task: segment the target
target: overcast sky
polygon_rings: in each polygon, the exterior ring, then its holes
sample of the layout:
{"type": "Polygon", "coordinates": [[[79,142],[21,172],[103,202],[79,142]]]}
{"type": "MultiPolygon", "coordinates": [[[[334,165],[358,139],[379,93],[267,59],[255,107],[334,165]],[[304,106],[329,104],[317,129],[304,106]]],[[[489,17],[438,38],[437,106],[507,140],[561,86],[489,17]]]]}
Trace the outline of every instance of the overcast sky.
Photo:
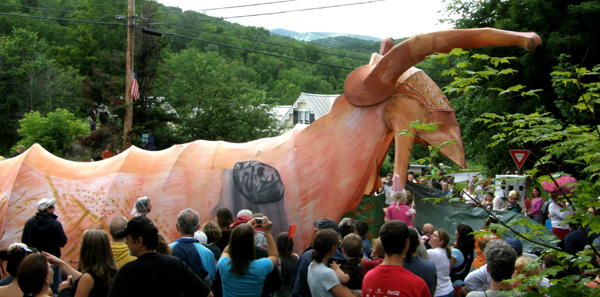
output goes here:
{"type": "MultiPolygon", "coordinates": [[[[450,24],[440,24],[438,20],[445,16],[441,11],[444,7],[443,0],[387,0],[382,1],[346,6],[259,16],[227,19],[227,21],[240,23],[241,25],[263,27],[268,29],[281,28],[299,32],[322,32],[356,34],[372,36],[381,38],[390,37],[397,38],[413,36],[417,34],[450,29],[450,24]]],[[[157,0],[168,6],[180,7],[185,10],[195,10],[216,17],[229,17],[297,10],[364,2],[377,1],[377,0],[276,0],[231,0],[209,1],[187,0],[157,0]],[[240,5],[248,5],[242,8],[224,8],[240,5]],[[266,5],[252,5],[269,2],[280,2],[266,5]]]]}

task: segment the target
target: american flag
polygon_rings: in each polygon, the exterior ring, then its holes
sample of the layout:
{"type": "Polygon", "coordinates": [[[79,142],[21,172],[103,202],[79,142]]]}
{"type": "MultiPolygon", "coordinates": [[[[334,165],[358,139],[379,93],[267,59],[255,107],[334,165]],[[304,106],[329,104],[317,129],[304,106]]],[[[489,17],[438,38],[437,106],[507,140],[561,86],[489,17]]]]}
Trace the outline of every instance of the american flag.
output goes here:
{"type": "Polygon", "coordinates": [[[134,68],[134,70],[132,79],[131,90],[131,95],[133,96],[134,100],[137,100],[139,97],[139,89],[138,85],[137,76],[135,70],[134,68]]]}

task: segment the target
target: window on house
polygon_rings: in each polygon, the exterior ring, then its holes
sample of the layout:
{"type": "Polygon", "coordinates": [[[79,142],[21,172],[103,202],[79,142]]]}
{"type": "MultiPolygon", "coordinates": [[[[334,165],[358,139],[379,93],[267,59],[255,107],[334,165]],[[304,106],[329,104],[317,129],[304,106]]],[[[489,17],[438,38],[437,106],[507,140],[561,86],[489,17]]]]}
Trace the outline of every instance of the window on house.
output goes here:
{"type": "Polygon", "coordinates": [[[306,124],[310,124],[310,111],[308,110],[299,110],[298,113],[298,123],[306,124]]]}

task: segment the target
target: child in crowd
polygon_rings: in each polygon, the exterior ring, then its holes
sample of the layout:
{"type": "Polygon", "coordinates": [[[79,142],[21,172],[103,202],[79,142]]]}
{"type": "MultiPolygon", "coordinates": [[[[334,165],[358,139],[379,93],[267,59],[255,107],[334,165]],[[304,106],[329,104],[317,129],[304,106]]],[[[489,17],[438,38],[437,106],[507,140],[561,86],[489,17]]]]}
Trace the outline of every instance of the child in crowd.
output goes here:
{"type": "Polygon", "coordinates": [[[386,223],[391,220],[400,220],[406,223],[410,227],[414,227],[414,223],[416,211],[412,209],[406,204],[407,200],[407,192],[404,190],[397,192],[393,192],[391,196],[392,204],[388,207],[387,212],[385,218],[386,223]]]}
{"type": "Polygon", "coordinates": [[[371,254],[371,245],[366,236],[369,230],[369,224],[365,221],[355,221],[355,226],[356,230],[363,241],[363,257],[369,259],[371,259],[370,252],[371,254]]]}
{"type": "Polygon", "coordinates": [[[431,247],[429,244],[429,242],[430,238],[434,231],[434,227],[432,224],[428,223],[427,223],[423,225],[422,229],[422,233],[421,240],[427,249],[430,249],[431,247]]]}
{"type": "Polygon", "coordinates": [[[385,254],[381,240],[378,238],[374,239],[373,239],[372,243],[373,247],[371,250],[371,254],[370,255],[372,260],[370,260],[366,258],[362,260],[362,263],[365,275],[370,270],[374,268],[383,262],[385,254]]]}
{"type": "Polygon", "coordinates": [[[522,207],[518,204],[520,197],[520,196],[519,192],[513,190],[508,193],[509,203],[506,210],[518,213],[522,213],[522,207]]]}
{"type": "Polygon", "coordinates": [[[493,211],[493,205],[494,193],[490,192],[486,192],[485,196],[482,202],[482,207],[487,209],[491,211],[492,209],[493,211]]]}
{"type": "Polygon", "coordinates": [[[351,233],[344,237],[342,243],[342,250],[348,262],[342,264],[340,268],[345,275],[338,276],[341,283],[345,284],[356,295],[361,297],[360,291],[362,288],[362,283],[364,276],[364,269],[361,263],[362,249],[362,239],[356,234],[351,233]]]}

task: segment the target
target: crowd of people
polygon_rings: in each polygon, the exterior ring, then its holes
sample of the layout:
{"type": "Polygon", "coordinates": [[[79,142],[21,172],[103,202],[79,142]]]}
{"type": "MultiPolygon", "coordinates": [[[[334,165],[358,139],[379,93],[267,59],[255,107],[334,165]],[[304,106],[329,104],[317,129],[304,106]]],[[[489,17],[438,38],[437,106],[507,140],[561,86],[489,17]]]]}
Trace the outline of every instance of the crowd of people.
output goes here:
{"type": "MultiPolygon", "coordinates": [[[[496,296],[519,285],[520,280],[511,284],[504,281],[519,276],[541,276],[541,270],[556,264],[551,256],[545,257],[543,267],[532,266],[535,255],[524,253],[522,244],[518,238],[501,239],[490,226],[498,221],[492,216],[488,217],[482,230],[488,235],[475,237],[473,227],[462,223],[454,226],[454,243],[447,231],[427,223],[422,226],[415,226],[414,198],[408,190],[390,191],[385,221],[379,230],[379,238],[368,239],[369,223],[345,217],[338,222],[326,218],[313,221],[314,233],[310,244],[301,255],[295,254],[292,236],[286,231],[275,236],[270,232],[274,223],[266,215],[243,208],[235,217],[229,208],[216,209],[215,221],[201,222],[199,212],[189,208],[181,210],[174,223],[181,237],[169,244],[148,216],[152,211],[151,198],[141,197],[134,203],[131,220],[119,215],[110,222],[108,232],[97,228],[85,230],[82,235],[77,270],[61,258],[61,251],[68,239],[55,212],[56,200],[44,198],[38,201],[36,215],[27,221],[23,229],[22,242],[13,244],[1,252],[3,272],[9,274],[0,280],[0,296],[149,296],[197,296],[310,297],[459,296],[496,296]]],[[[586,248],[587,231],[572,227],[566,231],[552,230],[562,240],[562,247],[573,253],[586,248]]],[[[547,211],[555,228],[561,229],[561,219],[571,212],[555,193],[550,193],[551,201],[547,211]]],[[[533,188],[530,202],[524,213],[536,221],[542,222],[544,202],[539,188],[533,188]]],[[[495,207],[495,197],[476,200],[476,184],[465,186],[465,202],[477,207],[495,207]]],[[[520,197],[511,191],[504,210],[518,209],[520,197]]],[[[548,279],[540,277],[540,282],[532,290],[550,286],[548,279]]],[[[489,185],[481,182],[483,192],[489,185]]],[[[588,286],[596,287],[593,280],[588,286]]]]}

